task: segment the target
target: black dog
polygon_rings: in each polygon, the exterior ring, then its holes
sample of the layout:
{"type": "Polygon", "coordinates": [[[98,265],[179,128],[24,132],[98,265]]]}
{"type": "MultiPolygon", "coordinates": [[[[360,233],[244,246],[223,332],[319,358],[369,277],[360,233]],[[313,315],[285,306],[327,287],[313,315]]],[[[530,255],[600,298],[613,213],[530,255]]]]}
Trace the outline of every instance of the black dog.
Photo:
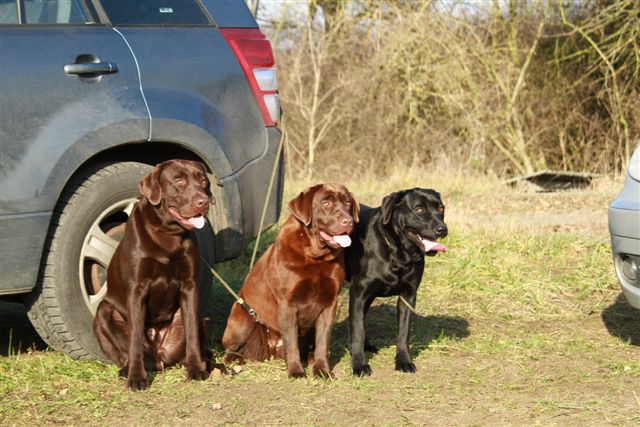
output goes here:
{"type": "Polygon", "coordinates": [[[433,256],[439,251],[446,251],[446,247],[434,241],[439,238],[446,237],[448,231],[444,219],[444,206],[438,192],[428,189],[415,188],[390,194],[383,199],[381,207],[371,208],[361,205],[360,220],[357,226],[352,245],[346,252],[347,278],[350,282],[349,325],[353,374],[358,376],[371,375],[372,371],[364,355],[365,343],[364,319],[371,304],[376,297],[399,296],[397,304],[398,334],[395,369],[404,372],[415,372],[416,368],[409,354],[408,340],[410,325],[411,311],[402,299],[415,308],[417,290],[422,279],[425,255],[433,256]]]}

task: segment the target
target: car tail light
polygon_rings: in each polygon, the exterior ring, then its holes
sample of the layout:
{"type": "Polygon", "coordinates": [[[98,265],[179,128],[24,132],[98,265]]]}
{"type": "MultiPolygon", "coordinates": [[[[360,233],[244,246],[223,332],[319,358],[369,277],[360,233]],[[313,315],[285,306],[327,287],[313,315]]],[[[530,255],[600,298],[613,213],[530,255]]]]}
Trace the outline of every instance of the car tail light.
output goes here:
{"type": "Polygon", "coordinates": [[[254,28],[249,29],[241,28],[227,28],[219,30],[235,54],[244,72],[255,96],[266,126],[275,126],[280,118],[280,108],[275,63],[270,43],[260,29],[254,28]]]}

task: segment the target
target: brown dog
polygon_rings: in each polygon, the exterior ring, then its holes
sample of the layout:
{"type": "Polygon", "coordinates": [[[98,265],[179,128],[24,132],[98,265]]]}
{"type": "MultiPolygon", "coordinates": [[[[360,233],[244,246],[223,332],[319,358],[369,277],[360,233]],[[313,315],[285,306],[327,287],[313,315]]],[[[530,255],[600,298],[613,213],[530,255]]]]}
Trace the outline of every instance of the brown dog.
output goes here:
{"type": "Polygon", "coordinates": [[[350,244],[349,235],[358,219],[359,207],[352,195],[344,186],[335,184],[321,184],[307,189],[288,203],[292,214],[286,221],[277,236],[275,241],[258,261],[247,277],[239,294],[258,316],[260,324],[239,304],[233,305],[222,341],[229,359],[238,358],[262,361],[272,356],[285,358],[289,376],[302,378],[305,374],[301,361],[301,353],[306,354],[309,349],[315,346],[313,372],[315,376],[333,376],[328,359],[330,339],[336,311],[338,295],[345,277],[343,248],[350,244]]]}
{"type": "Polygon", "coordinates": [[[185,364],[188,378],[202,380],[208,377],[203,344],[203,331],[198,317],[199,307],[197,280],[199,255],[192,229],[203,228],[211,197],[205,166],[201,162],[182,160],[170,160],[160,164],[139,183],[142,197],[131,212],[124,235],[109,264],[107,276],[108,289],[105,297],[98,307],[94,322],[94,332],[106,357],[120,367],[120,374],[127,377],[129,390],[141,390],[148,387],[146,368],[159,370],[181,362],[185,364]]]}

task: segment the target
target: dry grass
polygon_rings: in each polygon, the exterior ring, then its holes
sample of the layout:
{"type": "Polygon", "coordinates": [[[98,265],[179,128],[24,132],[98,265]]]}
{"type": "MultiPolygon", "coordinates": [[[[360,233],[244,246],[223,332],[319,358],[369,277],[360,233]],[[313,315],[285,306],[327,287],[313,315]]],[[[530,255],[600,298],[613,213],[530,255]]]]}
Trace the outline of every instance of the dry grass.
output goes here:
{"type": "MultiPolygon", "coordinates": [[[[286,16],[273,24],[272,36],[280,70],[281,98],[288,120],[288,136],[316,166],[325,168],[350,166],[387,175],[397,164],[428,164],[441,161],[442,153],[481,172],[491,172],[503,176],[521,175],[544,169],[620,173],[626,167],[632,150],[640,141],[638,82],[640,77],[640,46],[638,42],[640,11],[638,0],[566,2],[546,1],[475,2],[473,8],[463,1],[429,1],[415,2],[354,1],[357,6],[340,8],[325,16],[327,24],[286,16]]],[[[331,0],[314,2],[325,9],[337,3],[331,0]]]]}

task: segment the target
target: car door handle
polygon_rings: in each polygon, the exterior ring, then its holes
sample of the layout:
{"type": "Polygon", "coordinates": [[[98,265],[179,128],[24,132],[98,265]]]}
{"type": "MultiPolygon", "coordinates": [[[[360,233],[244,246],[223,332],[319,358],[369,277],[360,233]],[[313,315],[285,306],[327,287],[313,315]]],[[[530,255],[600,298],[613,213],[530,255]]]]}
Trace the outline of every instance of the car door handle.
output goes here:
{"type": "Polygon", "coordinates": [[[117,72],[118,70],[117,64],[109,62],[100,62],[96,63],[90,62],[80,63],[64,64],[64,73],[71,75],[91,75],[112,74],[117,72]]]}

